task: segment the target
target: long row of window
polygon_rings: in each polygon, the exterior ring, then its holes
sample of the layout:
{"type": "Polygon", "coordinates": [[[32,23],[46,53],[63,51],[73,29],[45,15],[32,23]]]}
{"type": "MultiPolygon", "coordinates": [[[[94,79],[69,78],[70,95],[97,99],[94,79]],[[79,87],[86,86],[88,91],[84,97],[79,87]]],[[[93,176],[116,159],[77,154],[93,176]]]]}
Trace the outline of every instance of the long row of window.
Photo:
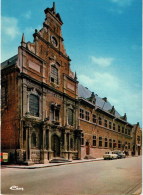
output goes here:
{"type": "MultiPolygon", "coordinates": [[[[116,125],[116,124],[111,122],[111,121],[106,120],[108,119],[104,119],[104,120],[100,117],[97,118],[95,114],[92,114],[92,120],[91,122],[98,124],[107,128],[112,129],[116,131],[116,130],[120,133],[121,133],[125,134],[130,135],[131,133],[130,129],[126,129],[125,127],[121,127],[120,125],[116,125]]],[[[80,118],[83,119],[87,120],[88,121],[90,120],[89,113],[88,111],[84,111],[83,109],[80,109],[80,118]]]]}
{"type": "MultiPolygon", "coordinates": [[[[95,135],[93,135],[92,140],[92,146],[95,147],[97,146],[97,142],[98,140],[98,145],[99,147],[112,148],[116,148],[116,147],[120,149],[122,148],[126,149],[130,149],[130,143],[124,142],[126,143],[122,143],[119,139],[117,143],[117,141],[113,139],[109,139],[100,137],[99,136],[97,141],[97,136],[95,135]]],[[[85,143],[84,139],[84,135],[82,132],[81,137],[81,145],[83,146],[85,145],[84,141],[85,143]]]]}

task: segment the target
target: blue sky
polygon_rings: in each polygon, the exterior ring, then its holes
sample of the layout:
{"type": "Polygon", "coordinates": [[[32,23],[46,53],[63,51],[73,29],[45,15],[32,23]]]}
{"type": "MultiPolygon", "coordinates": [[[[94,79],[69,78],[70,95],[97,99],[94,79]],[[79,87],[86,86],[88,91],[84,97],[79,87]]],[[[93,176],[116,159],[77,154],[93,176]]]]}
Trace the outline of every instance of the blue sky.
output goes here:
{"type": "MultiPolygon", "coordinates": [[[[141,41],[141,0],[60,0],[56,0],[56,9],[60,14],[64,24],[62,28],[62,33],[66,50],[71,59],[71,66],[72,70],[77,72],[79,82],[93,91],[101,97],[107,97],[109,102],[113,105],[122,116],[127,112],[128,121],[133,124],[140,122],[141,125],[141,41]]],[[[17,47],[20,45],[22,33],[24,33],[26,41],[33,41],[33,34],[35,29],[40,29],[45,18],[44,11],[47,7],[52,7],[52,0],[2,0],[2,28],[1,37],[2,61],[3,61],[17,53],[17,47]]]]}

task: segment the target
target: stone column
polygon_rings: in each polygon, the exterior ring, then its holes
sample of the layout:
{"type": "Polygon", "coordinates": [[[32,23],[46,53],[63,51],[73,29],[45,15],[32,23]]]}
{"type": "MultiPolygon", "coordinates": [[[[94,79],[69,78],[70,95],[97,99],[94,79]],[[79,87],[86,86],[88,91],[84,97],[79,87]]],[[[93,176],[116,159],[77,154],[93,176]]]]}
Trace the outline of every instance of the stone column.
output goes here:
{"type": "Polygon", "coordinates": [[[64,158],[67,159],[68,159],[68,155],[67,146],[67,134],[68,133],[64,132],[64,158]]]}
{"type": "Polygon", "coordinates": [[[47,131],[49,132],[48,135],[48,149],[49,161],[53,158],[53,152],[51,148],[51,130],[47,131]]]}
{"type": "Polygon", "coordinates": [[[28,165],[34,164],[31,160],[31,156],[30,152],[31,146],[31,141],[30,128],[28,125],[26,128],[26,160],[25,164],[28,165]]]}
{"type": "Polygon", "coordinates": [[[67,135],[65,131],[64,134],[64,151],[67,152],[67,142],[66,135],[67,135]]]}
{"type": "Polygon", "coordinates": [[[31,162],[31,138],[30,127],[29,130],[29,159],[31,162]]]}
{"type": "Polygon", "coordinates": [[[81,132],[78,132],[77,139],[77,147],[78,155],[78,159],[81,159],[81,132]]]}
{"type": "Polygon", "coordinates": [[[48,151],[46,149],[46,137],[45,133],[46,131],[44,127],[43,128],[43,143],[41,153],[41,157],[40,161],[43,165],[44,164],[48,163],[48,157],[47,159],[48,151]]]}
{"type": "Polygon", "coordinates": [[[67,151],[69,151],[68,155],[68,159],[71,160],[72,160],[72,152],[70,146],[70,141],[71,133],[69,133],[69,150],[67,151]]]}

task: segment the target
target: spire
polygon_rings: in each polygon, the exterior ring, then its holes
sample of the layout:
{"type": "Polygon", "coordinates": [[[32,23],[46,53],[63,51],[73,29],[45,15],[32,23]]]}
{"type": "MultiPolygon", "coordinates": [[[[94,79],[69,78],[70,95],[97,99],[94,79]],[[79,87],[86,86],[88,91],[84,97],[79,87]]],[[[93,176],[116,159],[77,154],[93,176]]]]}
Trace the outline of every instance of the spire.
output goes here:
{"type": "Polygon", "coordinates": [[[56,13],[55,1],[54,3],[53,1],[53,12],[56,13]]]}
{"type": "Polygon", "coordinates": [[[22,37],[21,43],[25,43],[25,39],[24,34],[23,32],[22,37]]]}
{"type": "Polygon", "coordinates": [[[77,75],[75,71],[75,75],[74,79],[77,80],[77,75]]]}
{"type": "Polygon", "coordinates": [[[23,32],[21,42],[21,46],[26,47],[25,36],[24,38],[24,34],[23,32]]]}

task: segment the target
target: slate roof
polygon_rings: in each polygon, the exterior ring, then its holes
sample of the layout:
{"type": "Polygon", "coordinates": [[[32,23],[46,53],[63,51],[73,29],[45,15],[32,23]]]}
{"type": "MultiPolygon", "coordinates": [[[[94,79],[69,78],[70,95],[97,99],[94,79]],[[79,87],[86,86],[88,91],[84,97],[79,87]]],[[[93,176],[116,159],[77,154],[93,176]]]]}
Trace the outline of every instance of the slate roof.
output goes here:
{"type": "MultiPolygon", "coordinates": [[[[95,93],[96,102],[96,106],[99,107],[107,112],[112,109],[112,105],[108,101],[106,102],[96,94],[95,93]]],[[[86,99],[90,97],[92,92],[87,88],[80,84],[78,84],[78,96],[83,98],[86,99]]],[[[121,116],[115,109],[115,116],[120,118],[121,116]]]]}
{"type": "Polygon", "coordinates": [[[18,55],[16,55],[12,57],[1,63],[1,70],[5,68],[9,67],[15,64],[18,58],[18,55]]]}

